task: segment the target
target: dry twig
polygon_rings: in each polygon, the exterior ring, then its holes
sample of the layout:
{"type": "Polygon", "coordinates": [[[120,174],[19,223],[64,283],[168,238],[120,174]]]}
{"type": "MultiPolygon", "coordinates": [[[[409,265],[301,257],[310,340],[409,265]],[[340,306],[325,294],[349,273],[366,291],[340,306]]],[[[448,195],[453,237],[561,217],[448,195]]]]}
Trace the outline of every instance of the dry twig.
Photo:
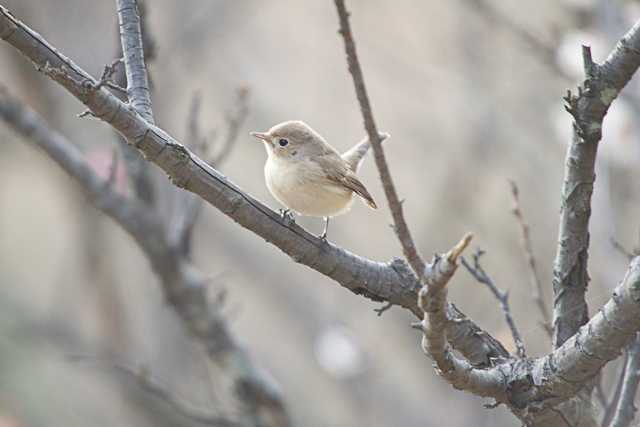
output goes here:
{"type": "Polygon", "coordinates": [[[397,194],[381,143],[380,134],[377,129],[368,96],[349,21],[349,14],[345,7],[344,0],[334,0],[339,15],[340,27],[339,33],[343,36],[349,71],[352,76],[357,97],[363,117],[364,123],[374,154],[375,160],[393,219],[394,223],[394,228],[402,247],[405,257],[420,281],[424,277],[425,264],[418,252],[404,217],[402,203],[397,194]]]}
{"type": "Polygon", "coordinates": [[[518,357],[523,358],[527,356],[522,338],[516,326],[512,316],[508,300],[509,295],[507,291],[503,291],[498,288],[493,281],[480,264],[480,258],[485,252],[479,249],[473,254],[473,267],[462,256],[461,262],[470,274],[480,283],[484,284],[492,293],[499,302],[507,324],[511,332],[517,351],[518,357]]]}
{"type": "Polygon", "coordinates": [[[545,302],[542,285],[538,273],[536,260],[534,256],[530,235],[530,231],[529,226],[524,217],[521,207],[519,197],[519,191],[515,181],[509,181],[513,200],[513,206],[512,211],[518,223],[520,230],[520,239],[522,251],[529,268],[529,274],[532,296],[543,319],[542,326],[547,333],[551,338],[552,332],[550,313],[545,302]]]}

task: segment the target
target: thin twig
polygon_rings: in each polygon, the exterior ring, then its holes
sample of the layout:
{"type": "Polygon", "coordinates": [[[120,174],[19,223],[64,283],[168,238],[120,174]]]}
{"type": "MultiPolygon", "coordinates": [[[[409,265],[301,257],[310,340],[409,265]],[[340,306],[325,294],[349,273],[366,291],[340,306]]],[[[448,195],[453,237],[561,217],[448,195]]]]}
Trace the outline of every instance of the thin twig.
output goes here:
{"type": "Polygon", "coordinates": [[[511,187],[511,191],[513,199],[513,206],[512,211],[518,223],[520,230],[520,237],[521,247],[529,268],[529,273],[532,297],[538,308],[543,320],[542,325],[544,329],[551,338],[552,334],[551,319],[550,313],[544,299],[544,295],[542,285],[538,273],[536,260],[533,253],[529,226],[524,217],[521,207],[519,197],[519,191],[515,181],[509,181],[511,187]]]}
{"type": "Polygon", "coordinates": [[[479,249],[473,254],[473,267],[462,256],[461,262],[470,274],[480,283],[485,284],[499,302],[507,324],[511,332],[517,351],[517,355],[521,358],[527,357],[523,341],[512,317],[508,299],[508,292],[498,289],[493,280],[486,272],[480,264],[480,258],[485,252],[479,249]]]}
{"type": "Polygon", "coordinates": [[[404,255],[420,281],[423,277],[425,272],[425,264],[418,252],[404,217],[402,203],[397,194],[381,143],[380,134],[377,129],[368,96],[361,67],[357,55],[356,48],[349,21],[349,14],[345,7],[344,0],[334,0],[339,15],[340,27],[339,33],[343,36],[349,71],[352,76],[357,97],[364,121],[364,125],[368,135],[374,154],[376,164],[394,222],[394,228],[402,247],[404,255]]]}
{"type": "Polygon", "coordinates": [[[108,87],[122,93],[127,94],[127,90],[115,83],[112,79],[117,70],[117,66],[123,63],[123,58],[117,58],[116,60],[112,61],[112,63],[105,65],[103,72],[99,81],[95,88],[98,89],[103,86],[108,87]]]}

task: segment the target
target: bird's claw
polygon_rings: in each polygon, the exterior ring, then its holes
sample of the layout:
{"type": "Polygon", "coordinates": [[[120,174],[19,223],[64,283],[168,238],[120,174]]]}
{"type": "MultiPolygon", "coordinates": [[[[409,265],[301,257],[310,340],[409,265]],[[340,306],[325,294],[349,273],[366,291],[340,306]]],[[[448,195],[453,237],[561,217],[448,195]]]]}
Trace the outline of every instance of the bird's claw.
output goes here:
{"type": "Polygon", "coordinates": [[[282,222],[288,225],[294,224],[295,223],[295,219],[293,213],[288,209],[279,209],[280,217],[282,222]]]}

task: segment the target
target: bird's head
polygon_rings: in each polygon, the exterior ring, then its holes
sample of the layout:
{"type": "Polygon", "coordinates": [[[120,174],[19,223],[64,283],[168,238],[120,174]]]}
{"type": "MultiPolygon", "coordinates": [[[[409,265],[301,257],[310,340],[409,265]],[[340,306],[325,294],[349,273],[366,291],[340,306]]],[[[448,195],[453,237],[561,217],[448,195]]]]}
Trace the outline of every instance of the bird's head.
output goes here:
{"type": "Polygon", "coordinates": [[[275,125],[266,132],[251,132],[251,135],[263,141],[266,149],[269,156],[291,160],[304,159],[313,156],[325,153],[328,148],[327,144],[323,138],[309,126],[305,123],[301,121],[288,121],[275,125]]]}

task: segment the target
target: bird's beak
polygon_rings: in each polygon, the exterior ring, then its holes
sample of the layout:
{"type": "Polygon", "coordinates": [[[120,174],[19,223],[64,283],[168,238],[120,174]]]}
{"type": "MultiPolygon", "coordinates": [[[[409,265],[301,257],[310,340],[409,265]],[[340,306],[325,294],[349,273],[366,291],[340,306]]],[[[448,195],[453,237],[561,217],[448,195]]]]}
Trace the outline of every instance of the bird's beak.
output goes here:
{"type": "Polygon", "coordinates": [[[270,136],[268,133],[256,132],[250,132],[250,135],[257,138],[269,143],[271,142],[270,140],[270,136]]]}

